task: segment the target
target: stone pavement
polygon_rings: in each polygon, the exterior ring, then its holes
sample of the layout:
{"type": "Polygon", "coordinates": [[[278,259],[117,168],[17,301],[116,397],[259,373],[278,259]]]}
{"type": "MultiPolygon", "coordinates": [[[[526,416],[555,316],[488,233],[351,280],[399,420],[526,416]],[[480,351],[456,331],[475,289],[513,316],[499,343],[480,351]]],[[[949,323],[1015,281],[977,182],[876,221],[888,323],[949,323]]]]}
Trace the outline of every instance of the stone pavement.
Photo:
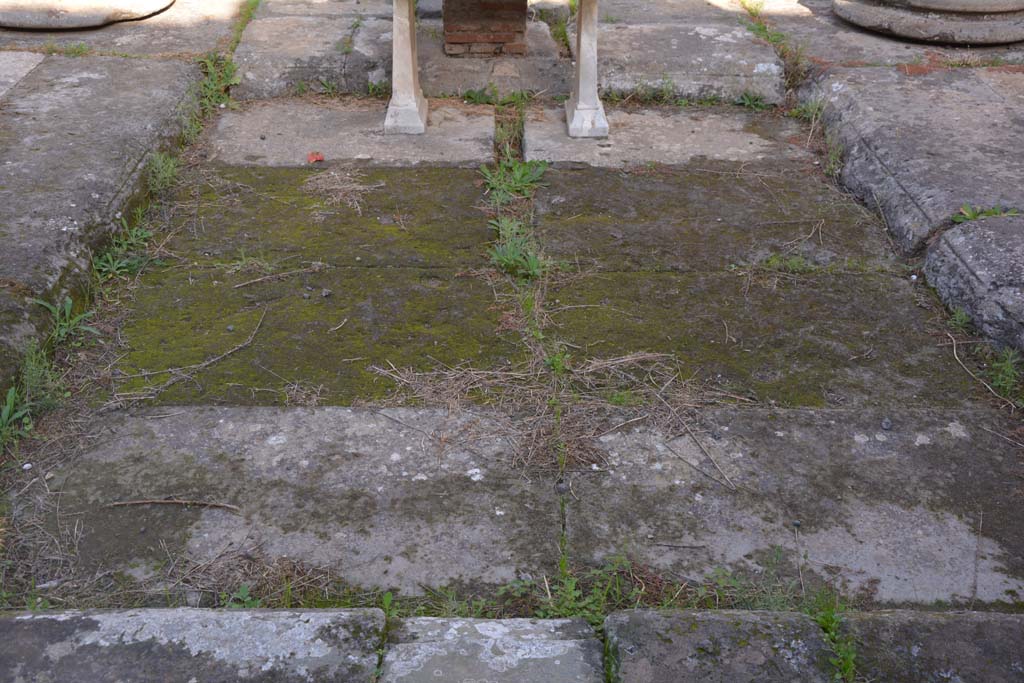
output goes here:
{"type": "MultiPolygon", "coordinates": [[[[826,0],[767,0],[760,11],[767,33],[733,0],[609,0],[602,5],[602,68],[613,134],[608,140],[568,140],[555,97],[565,94],[572,63],[551,14],[530,22],[530,57],[477,60],[443,58],[436,2],[419,8],[424,82],[434,100],[426,136],[383,136],[384,99],[363,96],[389,78],[389,5],[375,0],[264,0],[249,25],[235,25],[239,2],[180,2],[150,20],[66,34],[0,32],[0,223],[11,240],[0,259],[5,381],[16,374],[23,345],[46,332],[42,309],[30,301],[84,290],[92,256],[144,191],[144,160],[176,139],[201,75],[192,58],[238,39],[236,100],[210,122],[162,204],[162,264],[135,279],[116,320],[107,409],[88,412],[88,436],[47,439],[10,478],[12,572],[31,587],[34,604],[222,606],[244,568],[302,567],[363,595],[484,595],[588,573],[625,557],[658,583],[698,587],[771,576],[805,597],[825,587],[864,607],[1019,610],[1024,579],[1019,503],[1024,477],[1019,418],[977,382],[925,277],[949,308],[962,308],[988,337],[1024,348],[1024,218],[1011,215],[954,223],[958,210],[1021,209],[1021,46],[966,51],[901,43],[852,28],[831,16],[826,0]],[[541,93],[524,111],[524,157],[551,163],[524,216],[532,240],[557,268],[530,289],[489,268],[493,216],[479,168],[494,161],[495,108],[444,96],[491,87],[541,93]],[[790,93],[797,45],[809,61],[802,88],[790,93]],[[802,104],[807,123],[761,106],[802,104]],[[786,61],[758,33],[789,46],[786,61]],[[810,144],[824,128],[824,151],[810,144]]],[[[183,683],[210,671],[226,680],[442,680],[602,681],[705,680],[711,674],[762,680],[833,680],[832,643],[809,617],[790,613],[628,612],[587,621],[412,619],[368,612],[181,610],[60,613],[0,619],[0,669],[21,678],[179,674],[183,683]]],[[[843,627],[858,643],[858,673],[872,680],[1017,680],[1022,676],[1020,618],[993,612],[882,612],[847,615],[843,627]]]]}
{"type": "MultiPolygon", "coordinates": [[[[313,683],[342,680],[353,683],[487,680],[502,683],[603,683],[611,678],[622,683],[696,683],[709,680],[755,680],[770,683],[822,683],[836,679],[828,661],[833,653],[817,625],[806,615],[774,612],[617,612],[606,618],[607,652],[584,620],[490,620],[419,618],[399,620],[386,635],[384,612],[373,610],[261,611],[245,610],[131,610],[0,616],[0,673],[13,682],[45,680],[54,683],[127,679],[140,683],[193,681],[313,683]]],[[[950,615],[897,611],[849,616],[842,629],[857,639],[861,675],[894,683],[940,680],[965,680],[1007,683],[1019,680],[1024,667],[1019,645],[1024,635],[1024,620],[1020,616],[973,613],[950,615]]]]}

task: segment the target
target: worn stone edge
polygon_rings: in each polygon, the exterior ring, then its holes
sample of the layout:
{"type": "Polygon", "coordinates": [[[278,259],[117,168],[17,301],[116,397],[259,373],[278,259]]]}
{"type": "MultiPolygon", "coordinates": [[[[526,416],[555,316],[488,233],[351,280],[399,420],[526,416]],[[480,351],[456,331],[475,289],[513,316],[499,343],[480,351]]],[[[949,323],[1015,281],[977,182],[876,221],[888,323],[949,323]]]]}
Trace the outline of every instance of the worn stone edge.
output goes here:
{"type": "MultiPolygon", "coordinates": [[[[1024,350],[1024,311],[1015,311],[1008,307],[1004,297],[1004,288],[984,282],[965,260],[956,244],[957,239],[970,239],[969,228],[959,227],[945,233],[928,248],[924,270],[927,281],[936,291],[943,303],[950,309],[960,308],[969,315],[975,326],[987,337],[1002,345],[1024,350]]],[[[1024,232],[1024,218],[1020,227],[1024,232]]]]}
{"type": "MultiPolygon", "coordinates": [[[[197,87],[202,77],[198,66],[192,66],[189,84],[169,115],[166,128],[156,132],[153,146],[135,159],[125,158],[125,166],[130,168],[122,185],[113,194],[105,207],[100,210],[96,219],[83,225],[80,241],[85,250],[77,256],[70,255],[66,262],[54,275],[51,286],[44,291],[36,291],[21,282],[12,281],[0,282],[0,308],[3,312],[0,322],[0,390],[4,393],[18,382],[26,348],[33,339],[42,346],[51,330],[51,320],[47,312],[31,299],[39,299],[54,303],[68,296],[82,295],[90,289],[92,259],[109,241],[117,230],[120,216],[146,201],[150,194],[143,175],[149,160],[155,153],[175,148],[181,139],[185,122],[199,111],[197,87]]],[[[12,94],[8,91],[5,98],[12,94]]]]}

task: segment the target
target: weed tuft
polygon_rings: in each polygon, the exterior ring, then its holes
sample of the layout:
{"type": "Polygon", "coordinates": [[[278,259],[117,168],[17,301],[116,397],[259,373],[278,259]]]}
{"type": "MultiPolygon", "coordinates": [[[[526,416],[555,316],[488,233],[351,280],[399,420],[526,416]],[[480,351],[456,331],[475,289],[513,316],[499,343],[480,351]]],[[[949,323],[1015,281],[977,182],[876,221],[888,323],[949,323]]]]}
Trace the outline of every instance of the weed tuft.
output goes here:
{"type": "Polygon", "coordinates": [[[170,189],[176,183],[178,175],[178,161],[176,157],[162,152],[155,152],[148,158],[145,171],[147,185],[149,190],[154,194],[160,194],[170,189]]]}

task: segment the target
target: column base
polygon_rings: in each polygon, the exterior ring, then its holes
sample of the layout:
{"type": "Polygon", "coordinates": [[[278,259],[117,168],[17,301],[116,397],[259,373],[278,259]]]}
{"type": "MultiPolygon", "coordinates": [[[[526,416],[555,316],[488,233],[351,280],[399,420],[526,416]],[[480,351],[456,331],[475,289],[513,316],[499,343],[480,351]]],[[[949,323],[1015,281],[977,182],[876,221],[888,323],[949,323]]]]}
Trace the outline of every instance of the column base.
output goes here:
{"type": "Polygon", "coordinates": [[[422,93],[418,93],[413,104],[396,104],[394,97],[389,104],[384,125],[384,134],[410,134],[415,135],[424,134],[426,130],[428,111],[428,104],[422,93]]]}
{"type": "Polygon", "coordinates": [[[904,38],[935,43],[975,45],[992,45],[1024,41],[1024,11],[1016,11],[985,13],[923,10],[910,8],[877,0],[833,0],[833,9],[836,15],[847,21],[867,29],[904,38]]]}
{"type": "Polygon", "coordinates": [[[569,136],[575,138],[598,138],[609,137],[609,124],[602,104],[599,102],[596,108],[581,108],[577,103],[576,99],[572,98],[566,104],[568,131],[569,136]]]}

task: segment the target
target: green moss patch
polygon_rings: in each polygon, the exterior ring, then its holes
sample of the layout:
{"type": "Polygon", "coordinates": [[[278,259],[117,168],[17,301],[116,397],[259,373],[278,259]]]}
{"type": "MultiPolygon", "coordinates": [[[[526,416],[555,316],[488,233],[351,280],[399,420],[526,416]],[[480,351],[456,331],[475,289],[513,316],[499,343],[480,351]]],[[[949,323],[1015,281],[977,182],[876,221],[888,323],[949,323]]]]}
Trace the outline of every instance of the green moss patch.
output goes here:
{"type": "MultiPolygon", "coordinates": [[[[504,365],[521,350],[495,333],[499,323],[490,288],[478,279],[439,269],[337,268],[235,288],[252,275],[180,268],[147,274],[137,293],[134,313],[123,331],[130,350],[119,367],[127,376],[202,363],[243,344],[267,312],[252,344],[197,373],[193,381],[179,382],[156,398],[163,403],[224,402],[243,404],[276,404],[305,401],[296,395],[319,391],[321,403],[344,404],[383,397],[392,386],[371,370],[371,366],[429,368],[442,364],[468,363],[483,368],[504,365]]],[[[146,377],[131,377],[118,389],[122,392],[148,392],[166,382],[172,375],[161,373],[146,377]]]]}
{"type": "Polygon", "coordinates": [[[760,261],[771,253],[797,254],[820,266],[851,259],[880,266],[891,265],[892,259],[877,218],[827,184],[807,163],[788,160],[750,165],[702,160],[677,168],[640,169],[630,173],[593,169],[552,171],[545,177],[546,187],[539,192],[538,231],[548,255],[561,259],[579,259],[613,270],[664,270],[685,271],[722,269],[732,264],[760,261]]]}
{"type": "Polygon", "coordinates": [[[283,271],[302,261],[323,261],[334,265],[406,267],[472,267],[480,264],[489,234],[485,217],[476,206],[481,202],[477,171],[464,169],[368,169],[364,171],[329,167],[316,169],[220,168],[193,174],[183,186],[175,225],[181,230],[170,246],[177,253],[200,265],[230,264],[244,257],[258,258],[283,271]],[[312,192],[303,186],[312,176],[331,171],[362,189],[350,189],[334,194],[312,192]]]}
{"type": "Polygon", "coordinates": [[[936,336],[929,335],[930,312],[918,305],[909,282],[885,275],[824,275],[778,278],[750,278],[740,273],[688,274],[618,272],[596,274],[571,282],[549,294],[559,337],[579,347],[581,356],[613,357],[639,351],[674,353],[688,371],[731,392],[784,406],[904,405],[918,401],[931,405],[958,405],[974,395],[974,388],[936,336]]]}

